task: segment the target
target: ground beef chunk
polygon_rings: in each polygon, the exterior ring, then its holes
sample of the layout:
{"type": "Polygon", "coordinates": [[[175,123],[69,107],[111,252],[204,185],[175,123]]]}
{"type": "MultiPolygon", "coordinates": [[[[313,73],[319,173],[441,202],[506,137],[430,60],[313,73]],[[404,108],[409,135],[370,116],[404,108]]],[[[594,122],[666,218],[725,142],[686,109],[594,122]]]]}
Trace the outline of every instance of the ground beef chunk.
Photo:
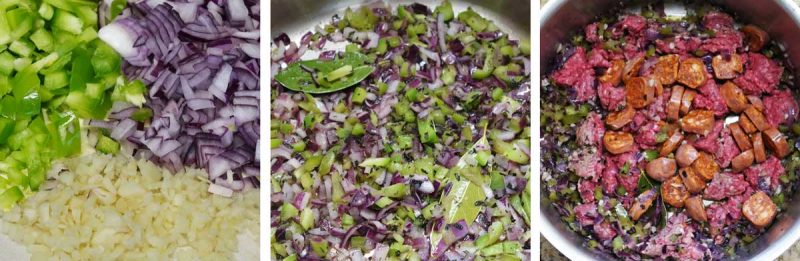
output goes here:
{"type": "Polygon", "coordinates": [[[633,194],[637,191],[638,179],[640,171],[637,165],[637,160],[636,156],[638,149],[633,151],[617,155],[611,155],[607,156],[603,177],[604,189],[608,195],[609,193],[616,189],[617,184],[621,184],[628,194],[633,194]],[[625,168],[627,164],[627,173],[621,173],[621,169],[625,168]],[[616,177],[614,179],[606,178],[610,176],[616,177]]]}
{"type": "Polygon", "coordinates": [[[740,151],[731,134],[729,129],[723,129],[720,135],[720,143],[715,154],[716,160],[722,168],[728,167],[732,159],[738,155],[739,155],[740,151]]]}
{"type": "Polygon", "coordinates": [[[591,146],[602,147],[602,140],[605,130],[603,121],[600,115],[592,111],[578,128],[576,132],[578,144],[585,146],[591,146]]]}
{"type": "Polygon", "coordinates": [[[584,28],[585,36],[586,41],[593,43],[599,41],[598,28],[598,23],[595,22],[588,25],[584,28]]]}
{"type": "Polygon", "coordinates": [[[716,175],[705,190],[704,195],[704,199],[719,200],[744,193],[749,187],[749,185],[742,174],[734,173],[724,172],[716,175]]]}
{"type": "Polygon", "coordinates": [[[719,143],[718,139],[724,127],[724,122],[719,120],[715,122],[714,127],[710,133],[706,136],[700,138],[694,142],[694,147],[698,149],[712,154],[716,154],[719,143]]]}
{"type": "Polygon", "coordinates": [[[743,39],[743,35],[739,32],[734,30],[720,30],[716,32],[715,36],[707,39],[703,40],[701,45],[700,50],[711,53],[736,53],[736,50],[742,46],[743,39]]]}
{"type": "Polygon", "coordinates": [[[711,11],[706,14],[703,18],[702,24],[705,28],[717,31],[718,30],[725,30],[733,28],[734,21],[732,17],[727,14],[721,12],[715,11],[711,11]]]}
{"type": "Polygon", "coordinates": [[[617,234],[610,223],[607,221],[603,221],[599,223],[596,223],[593,227],[594,233],[597,238],[601,241],[605,241],[613,239],[617,234]]]}
{"type": "Polygon", "coordinates": [[[796,119],[798,115],[798,105],[790,90],[778,90],[773,93],[773,95],[765,97],[763,100],[764,106],[764,113],[768,122],[773,126],[777,127],[778,125],[785,124],[792,124],[796,119]]]}
{"type": "Polygon", "coordinates": [[[604,169],[602,178],[601,178],[603,189],[604,192],[608,195],[614,195],[617,187],[618,185],[617,174],[618,176],[618,170],[614,169],[604,169]]]}
{"type": "Polygon", "coordinates": [[[761,54],[755,53],[746,54],[745,73],[734,80],[734,81],[746,94],[753,95],[764,93],[769,93],[773,91],[779,82],[784,69],[781,67],[774,61],[761,54]]]}
{"type": "Polygon", "coordinates": [[[662,229],[646,243],[643,254],[662,259],[666,259],[670,257],[679,260],[700,260],[704,258],[707,251],[705,247],[701,246],[700,242],[694,238],[696,229],[683,213],[679,213],[669,218],[666,226],[662,229]]]}
{"type": "Polygon", "coordinates": [[[634,139],[637,144],[643,148],[648,149],[653,149],[657,144],[657,137],[660,130],[660,124],[655,121],[650,121],[639,129],[636,134],[635,139],[634,139]]]}
{"type": "Polygon", "coordinates": [[[598,96],[600,100],[602,106],[606,109],[610,111],[616,111],[620,109],[624,106],[625,96],[625,92],[624,88],[620,87],[615,87],[608,83],[600,83],[598,90],[598,96]]]}
{"type": "Polygon", "coordinates": [[[616,25],[617,27],[627,31],[631,34],[635,35],[641,32],[646,26],[646,20],[644,17],[637,15],[629,15],[622,18],[616,25]]]}
{"type": "Polygon", "coordinates": [[[595,71],[586,59],[586,53],[582,47],[577,47],[575,52],[553,76],[553,77],[557,85],[572,87],[576,94],[575,98],[577,102],[584,102],[592,100],[596,96],[595,89],[595,71]]]}
{"type": "Polygon", "coordinates": [[[578,190],[581,197],[584,203],[592,203],[595,201],[594,192],[598,184],[595,182],[591,180],[583,179],[578,184],[578,190]]]}
{"type": "Polygon", "coordinates": [[[742,194],[733,196],[725,201],[712,203],[710,206],[706,208],[706,213],[709,220],[710,231],[714,238],[715,243],[719,244],[728,238],[725,235],[720,233],[724,228],[739,221],[742,215],[742,211],[741,210],[743,202],[747,200],[753,192],[748,187],[742,194]]]}
{"type": "Polygon", "coordinates": [[[624,55],[627,60],[631,60],[637,57],[644,56],[645,52],[643,51],[646,43],[644,37],[629,36],[625,36],[625,44],[622,49],[624,55]]]}
{"type": "Polygon", "coordinates": [[[598,180],[603,168],[602,159],[602,155],[597,147],[585,147],[580,150],[574,151],[570,158],[568,168],[574,172],[578,176],[596,181],[598,180]]]}
{"type": "Polygon", "coordinates": [[[587,226],[595,224],[595,220],[598,216],[597,207],[594,203],[585,203],[575,207],[574,210],[577,219],[579,223],[583,226],[587,226]]]}
{"type": "Polygon", "coordinates": [[[594,48],[589,52],[588,57],[588,61],[590,65],[594,67],[598,67],[607,68],[612,66],[611,62],[608,59],[608,53],[607,51],[600,48],[594,48]]]}
{"type": "MultiPolygon", "coordinates": [[[[693,101],[693,108],[705,109],[709,110],[714,111],[715,116],[719,117],[723,116],[728,112],[728,108],[726,103],[719,91],[719,87],[714,80],[708,80],[705,84],[698,89],[699,93],[693,101]]],[[[707,79],[712,79],[710,73],[707,79]]]]}
{"type": "Polygon", "coordinates": [[[784,174],[785,170],[779,159],[774,156],[770,156],[767,160],[759,164],[751,166],[744,171],[744,174],[747,180],[754,188],[770,193],[774,192],[780,184],[779,177],[784,174]]]}
{"type": "Polygon", "coordinates": [[[656,40],[656,46],[657,50],[661,53],[668,54],[676,54],[685,55],[688,53],[693,52],[699,48],[702,42],[699,38],[691,36],[684,34],[669,38],[656,40]]]}

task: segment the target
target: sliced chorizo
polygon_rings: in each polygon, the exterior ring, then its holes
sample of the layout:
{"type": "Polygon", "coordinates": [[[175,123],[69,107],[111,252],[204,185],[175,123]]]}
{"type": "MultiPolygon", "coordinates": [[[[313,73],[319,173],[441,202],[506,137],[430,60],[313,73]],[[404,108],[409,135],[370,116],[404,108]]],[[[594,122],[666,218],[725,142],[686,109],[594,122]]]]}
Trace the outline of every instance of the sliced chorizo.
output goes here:
{"type": "Polygon", "coordinates": [[[695,173],[701,176],[704,180],[708,181],[712,180],[715,175],[720,172],[720,168],[718,164],[711,155],[705,152],[700,152],[696,160],[692,163],[691,167],[694,169],[695,173]]]}
{"type": "Polygon", "coordinates": [[[732,136],[733,136],[734,140],[741,151],[744,151],[749,150],[753,147],[748,136],[742,129],[738,123],[734,122],[729,125],[728,126],[732,136]]]}
{"type": "Polygon", "coordinates": [[[771,128],[764,131],[763,136],[766,146],[770,148],[777,157],[782,158],[786,157],[790,152],[790,148],[787,141],[787,137],[778,130],[774,128],[771,128]]]}
{"type": "Polygon", "coordinates": [[[703,201],[701,196],[695,196],[687,199],[684,204],[688,215],[695,220],[701,222],[707,222],[707,216],[704,208],[703,201]]]}
{"type": "Polygon", "coordinates": [[[689,198],[689,193],[683,182],[682,178],[676,175],[668,179],[662,183],[661,188],[662,195],[664,202],[675,207],[680,208],[684,206],[684,201],[689,198]]]}
{"type": "Polygon", "coordinates": [[[744,112],[748,117],[749,119],[759,131],[764,131],[772,127],[770,125],[767,121],[765,117],[762,112],[758,110],[755,106],[749,106],[744,112]]]}
{"type": "Polygon", "coordinates": [[[683,180],[684,183],[687,189],[690,193],[695,194],[701,192],[706,186],[706,182],[691,168],[683,168],[679,170],[679,174],[683,180]]]}
{"type": "Polygon", "coordinates": [[[680,111],[681,115],[685,115],[686,114],[690,111],[692,104],[692,102],[697,93],[696,92],[696,91],[690,89],[686,89],[684,92],[681,102],[680,111]]]}
{"type": "Polygon", "coordinates": [[[770,197],[762,191],[758,191],[749,197],[744,203],[742,207],[742,212],[746,219],[747,219],[755,226],[759,228],[765,227],[771,224],[777,212],[777,207],[770,197]]]}
{"type": "Polygon", "coordinates": [[[752,149],[743,152],[738,155],[732,159],[731,164],[732,169],[736,172],[742,171],[753,164],[754,160],[754,153],[752,149]]]}
{"type": "Polygon", "coordinates": [[[739,115],[738,121],[739,125],[745,133],[751,134],[757,132],[758,130],[749,118],[744,113],[739,115]]]}
{"type": "Polygon", "coordinates": [[[683,61],[680,64],[677,81],[685,85],[690,88],[695,89],[702,85],[706,83],[707,78],[706,74],[707,74],[704,63],[700,59],[696,58],[688,58],[683,61]]]}
{"type": "Polygon", "coordinates": [[[680,117],[681,100],[682,100],[684,93],[684,88],[678,85],[672,86],[672,90],[666,109],[667,118],[671,120],[678,120],[680,117]]]}
{"type": "Polygon", "coordinates": [[[678,165],[681,167],[685,167],[689,166],[699,157],[699,153],[695,147],[687,142],[678,147],[675,157],[678,165]]]}
{"type": "Polygon", "coordinates": [[[611,65],[602,76],[597,79],[603,83],[609,83],[613,86],[619,85],[622,79],[622,75],[625,64],[624,60],[611,60],[611,65]]]}
{"type": "Polygon", "coordinates": [[[760,163],[766,160],[766,153],[765,146],[763,142],[763,138],[761,133],[755,133],[752,137],[753,150],[754,154],[754,158],[757,163],[760,163]]]}
{"type": "Polygon", "coordinates": [[[748,106],[748,101],[744,93],[734,82],[728,81],[720,87],[720,93],[729,109],[734,112],[739,113],[745,110],[748,106]]]}
{"type": "Polygon", "coordinates": [[[625,82],[638,76],[641,68],[645,61],[644,56],[640,56],[630,60],[625,64],[622,77],[624,82],[625,82]]]}
{"type": "Polygon", "coordinates": [[[680,131],[673,131],[672,135],[662,144],[659,150],[659,156],[664,157],[668,155],[674,151],[680,145],[684,138],[684,137],[680,131]]]}
{"type": "Polygon", "coordinates": [[[613,154],[621,154],[633,150],[634,146],[634,139],[632,134],[625,132],[609,131],[604,134],[603,138],[603,142],[606,150],[613,154]]]}
{"type": "Polygon", "coordinates": [[[737,54],[723,55],[719,54],[712,58],[712,67],[714,71],[716,78],[726,80],[730,79],[734,79],[737,75],[743,71],[743,65],[741,57],[737,54]]]}
{"type": "Polygon", "coordinates": [[[713,129],[715,121],[714,116],[714,112],[707,110],[692,110],[679,121],[681,129],[684,131],[698,134],[706,136],[713,129]]]}
{"type": "Polygon", "coordinates": [[[658,62],[654,66],[654,70],[653,72],[656,78],[661,84],[666,85],[674,83],[677,77],[678,73],[679,64],[680,56],[676,54],[672,54],[668,55],[665,55],[658,58],[658,62]]]}
{"type": "Polygon", "coordinates": [[[625,85],[626,99],[627,105],[631,106],[635,109],[640,109],[645,107],[654,101],[655,95],[655,89],[653,84],[649,84],[648,81],[651,80],[655,81],[655,79],[649,79],[642,77],[636,77],[626,81],[625,85]]]}
{"type": "Polygon", "coordinates": [[[628,211],[628,213],[632,220],[636,221],[646,212],[656,199],[657,194],[655,189],[650,189],[638,195],[628,211]]]}
{"type": "Polygon", "coordinates": [[[650,177],[661,182],[665,181],[675,175],[677,170],[677,165],[675,160],[670,158],[665,157],[661,157],[650,161],[646,164],[646,174],[650,177]]]}
{"type": "Polygon", "coordinates": [[[758,111],[764,111],[764,107],[763,102],[759,96],[755,95],[748,95],[747,98],[751,105],[755,107],[758,111]]]}
{"type": "Polygon", "coordinates": [[[606,123],[611,129],[618,130],[622,128],[633,120],[636,110],[631,106],[626,106],[623,110],[609,113],[606,119],[606,123]]]}
{"type": "Polygon", "coordinates": [[[741,31],[745,37],[745,42],[749,48],[749,51],[753,52],[757,52],[761,50],[764,46],[770,39],[768,34],[764,30],[757,26],[753,25],[747,25],[743,27],[742,26],[741,31]]]}

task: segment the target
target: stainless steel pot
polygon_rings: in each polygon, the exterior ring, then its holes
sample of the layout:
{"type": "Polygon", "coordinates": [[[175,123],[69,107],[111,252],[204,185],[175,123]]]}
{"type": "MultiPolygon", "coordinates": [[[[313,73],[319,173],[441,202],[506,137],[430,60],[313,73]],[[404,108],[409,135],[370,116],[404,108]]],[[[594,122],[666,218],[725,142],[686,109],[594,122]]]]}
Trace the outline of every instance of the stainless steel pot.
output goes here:
{"type": "MultiPolygon", "coordinates": [[[[540,64],[543,73],[551,70],[558,43],[568,41],[571,34],[575,33],[598,16],[630,7],[622,5],[619,0],[552,0],[543,7],[540,18],[541,34],[541,42],[540,64]]],[[[732,0],[719,0],[711,2],[735,14],[740,21],[758,25],[766,30],[772,38],[784,44],[790,57],[790,62],[795,65],[800,65],[800,8],[790,0],[762,0],[754,1],[732,0]]],[[[789,203],[789,209],[780,215],[766,233],[747,247],[750,253],[736,258],[742,260],[774,260],[795,243],[800,237],[800,204],[789,203]]],[[[558,214],[547,199],[547,195],[541,193],[541,234],[562,253],[573,260],[589,260],[600,259],[582,246],[583,238],[569,231],[561,221],[558,214]]],[[[790,199],[795,203],[800,203],[799,194],[790,199]]],[[[647,3],[652,1],[636,1],[637,4],[647,3]]],[[[797,76],[800,68],[796,67],[794,72],[797,76]]],[[[796,78],[800,85],[800,78],[796,78]]]]}

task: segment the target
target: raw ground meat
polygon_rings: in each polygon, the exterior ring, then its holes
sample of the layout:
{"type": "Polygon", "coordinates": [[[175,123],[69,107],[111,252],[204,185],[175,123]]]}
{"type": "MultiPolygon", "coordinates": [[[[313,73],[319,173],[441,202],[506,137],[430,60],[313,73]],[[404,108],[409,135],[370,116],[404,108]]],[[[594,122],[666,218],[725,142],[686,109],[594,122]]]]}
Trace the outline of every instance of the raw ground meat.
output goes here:
{"type": "Polygon", "coordinates": [[[601,221],[603,222],[597,223],[593,226],[594,233],[596,237],[602,241],[610,240],[614,238],[617,234],[616,232],[610,223],[606,221],[601,221]]]}
{"type": "Polygon", "coordinates": [[[592,100],[596,96],[595,89],[595,71],[586,59],[586,55],[585,50],[581,47],[577,47],[574,53],[565,63],[560,70],[555,73],[553,77],[556,83],[561,86],[571,87],[575,90],[576,96],[575,98],[577,102],[584,102],[592,100]]]}
{"type": "Polygon", "coordinates": [[[680,260],[698,260],[703,259],[706,253],[705,248],[701,246],[699,241],[694,239],[695,227],[691,226],[684,214],[680,213],[669,218],[666,226],[647,242],[645,248],[642,253],[647,255],[664,259],[671,257],[680,260]]]}
{"type": "Polygon", "coordinates": [[[715,116],[719,117],[723,116],[728,112],[728,108],[725,101],[722,96],[719,90],[719,87],[714,80],[710,78],[712,75],[708,75],[709,78],[704,85],[699,88],[698,87],[699,93],[693,101],[693,108],[705,109],[709,110],[714,111],[715,116]]]}
{"type": "Polygon", "coordinates": [[[736,50],[742,46],[743,36],[740,32],[733,30],[720,30],[716,32],[714,37],[707,39],[702,41],[700,48],[700,50],[710,53],[736,53],[736,50]]]}
{"type": "Polygon", "coordinates": [[[786,172],[779,159],[774,156],[770,156],[767,160],[759,164],[751,166],[744,171],[744,174],[748,182],[755,188],[770,193],[774,192],[780,184],[779,177],[786,172]]]}
{"type": "Polygon", "coordinates": [[[584,147],[581,149],[573,152],[570,158],[568,168],[573,171],[578,176],[596,181],[602,172],[603,167],[602,160],[602,154],[596,147],[584,147]]]}
{"type": "Polygon", "coordinates": [[[583,226],[593,225],[595,222],[595,220],[598,216],[597,208],[596,204],[590,203],[585,203],[575,207],[574,210],[577,219],[579,223],[583,226]]]}
{"type": "Polygon", "coordinates": [[[779,90],[774,92],[771,96],[767,96],[763,99],[764,107],[764,113],[767,120],[772,126],[776,127],[782,124],[791,124],[796,120],[798,113],[798,105],[790,90],[779,90]]]}
{"type": "Polygon", "coordinates": [[[602,147],[602,140],[605,130],[603,121],[600,115],[594,112],[591,112],[578,128],[576,132],[577,140],[579,145],[586,146],[594,146],[599,148],[602,147]]]}
{"type": "Polygon", "coordinates": [[[601,83],[598,88],[598,96],[600,100],[602,106],[606,109],[610,111],[616,111],[624,107],[625,96],[625,92],[624,88],[620,87],[615,87],[608,83],[601,83]]]}
{"type": "Polygon", "coordinates": [[[598,28],[598,23],[595,22],[588,25],[584,28],[585,34],[585,38],[588,42],[593,43],[599,41],[598,28]]]}
{"type": "Polygon", "coordinates": [[[721,200],[725,198],[743,193],[748,189],[749,185],[742,174],[734,173],[724,172],[716,175],[708,185],[704,192],[704,199],[721,200]]]}
{"type": "Polygon", "coordinates": [[[647,22],[645,18],[641,16],[637,15],[627,15],[618,22],[616,26],[627,31],[632,34],[635,35],[642,31],[645,27],[647,22]]]}
{"type": "Polygon", "coordinates": [[[730,197],[728,200],[719,202],[712,203],[706,210],[706,212],[709,222],[711,234],[715,236],[714,240],[718,245],[726,239],[725,235],[719,233],[724,227],[736,223],[741,218],[742,214],[741,208],[744,201],[748,199],[752,193],[752,189],[748,187],[742,194],[730,197]]]}
{"type": "Polygon", "coordinates": [[[706,136],[700,138],[694,142],[694,147],[698,149],[712,154],[716,154],[719,143],[718,139],[724,127],[724,122],[719,120],[715,122],[714,127],[710,133],[706,136]]]}
{"type": "Polygon", "coordinates": [[[720,135],[719,145],[715,154],[716,160],[722,168],[727,168],[730,164],[732,159],[737,156],[740,152],[738,146],[730,133],[730,130],[726,128],[727,129],[723,129],[720,135]]]}
{"type": "Polygon", "coordinates": [[[578,190],[581,197],[584,203],[592,203],[595,201],[594,192],[598,184],[595,182],[591,180],[586,179],[582,179],[578,184],[578,190]]]}
{"type": "MultiPolygon", "coordinates": [[[[606,177],[611,176],[615,177],[613,183],[617,183],[621,184],[626,191],[630,194],[636,194],[631,192],[637,191],[638,180],[640,171],[637,165],[637,161],[636,156],[638,149],[631,152],[624,153],[619,155],[608,155],[606,158],[606,165],[603,173],[604,181],[603,179],[604,186],[612,186],[611,184],[606,185],[606,182],[612,183],[611,179],[606,179],[606,177]],[[627,164],[628,166],[628,174],[623,174],[619,171],[627,164]]],[[[613,184],[614,189],[616,189],[617,184],[613,184]]]]}
{"type": "Polygon", "coordinates": [[[698,49],[702,43],[702,42],[699,38],[686,35],[687,34],[682,34],[671,38],[661,39],[656,40],[656,46],[657,50],[661,53],[668,54],[676,54],[685,55],[698,49]]]}
{"type": "Polygon", "coordinates": [[[734,81],[747,95],[757,95],[763,93],[769,93],[773,91],[779,82],[784,69],[781,67],[774,61],[761,54],[755,53],[746,53],[745,73],[734,80],[734,81]]]}
{"type": "Polygon", "coordinates": [[[614,195],[615,192],[619,182],[618,181],[617,176],[619,171],[616,169],[608,168],[608,167],[604,169],[603,174],[601,179],[603,187],[603,191],[604,191],[606,195],[614,195]]]}
{"type": "Polygon", "coordinates": [[[655,147],[657,143],[657,134],[659,133],[660,129],[659,123],[655,121],[650,121],[640,128],[638,130],[634,140],[641,147],[647,149],[651,149],[655,147]]]}
{"type": "Polygon", "coordinates": [[[726,29],[730,29],[733,27],[734,21],[732,17],[727,14],[721,12],[715,11],[711,11],[706,14],[703,18],[702,24],[706,28],[714,30],[726,29]]]}
{"type": "Polygon", "coordinates": [[[594,48],[589,52],[588,57],[588,61],[591,66],[596,67],[607,68],[612,66],[611,62],[608,59],[608,53],[607,51],[600,48],[594,48]]]}

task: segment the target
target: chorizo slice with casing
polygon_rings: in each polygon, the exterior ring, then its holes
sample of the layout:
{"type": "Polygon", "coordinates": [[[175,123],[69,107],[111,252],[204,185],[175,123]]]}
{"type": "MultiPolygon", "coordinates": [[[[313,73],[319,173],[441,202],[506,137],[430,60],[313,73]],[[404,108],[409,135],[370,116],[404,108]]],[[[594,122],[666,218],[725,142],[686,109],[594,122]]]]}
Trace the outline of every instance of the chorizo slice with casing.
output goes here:
{"type": "Polygon", "coordinates": [[[744,113],[739,115],[738,121],[739,125],[745,133],[751,134],[757,132],[758,130],[749,118],[744,113]]]}
{"type": "Polygon", "coordinates": [[[731,166],[734,171],[737,172],[741,171],[752,165],[754,161],[754,153],[752,149],[745,151],[734,157],[731,162],[731,166]]]}
{"type": "Polygon", "coordinates": [[[708,181],[712,180],[715,175],[720,172],[720,167],[711,155],[705,152],[700,152],[696,160],[692,163],[691,167],[695,170],[695,173],[701,176],[704,180],[708,181]]]}
{"type": "Polygon", "coordinates": [[[689,89],[685,89],[681,102],[680,111],[681,115],[685,115],[689,112],[691,108],[692,102],[697,93],[693,90],[689,89]]]}
{"type": "Polygon", "coordinates": [[[645,61],[644,56],[640,56],[628,61],[627,62],[624,67],[623,70],[622,78],[624,82],[626,82],[638,76],[641,68],[645,61]]]}
{"type": "Polygon", "coordinates": [[[764,146],[763,140],[762,133],[755,133],[752,137],[753,150],[754,154],[754,158],[757,163],[760,163],[766,160],[766,155],[765,144],[764,146]]]}
{"type": "Polygon", "coordinates": [[[613,154],[620,154],[631,151],[634,147],[634,139],[632,134],[625,132],[609,131],[604,133],[603,140],[604,146],[606,150],[613,154]]]}
{"type": "Polygon", "coordinates": [[[734,79],[737,75],[743,71],[743,65],[741,57],[737,54],[724,55],[720,54],[712,58],[712,67],[714,71],[716,78],[726,80],[730,79],[734,79]]]}
{"type": "Polygon", "coordinates": [[[658,62],[654,65],[654,69],[653,73],[657,79],[661,84],[666,85],[674,83],[677,77],[678,73],[680,56],[676,54],[671,54],[669,55],[665,55],[658,58],[658,62]]]}
{"type": "Polygon", "coordinates": [[[622,75],[625,64],[624,60],[617,60],[611,61],[612,67],[607,68],[606,72],[602,76],[597,79],[603,83],[608,83],[614,86],[619,85],[622,79],[622,75]]]}
{"type": "Polygon", "coordinates": [[[688,143],[684,143],[678,147],[675,157],[677,162],[680,167],[685,167],[689,166],[699,157],[699,153],[696,148],[692,145],[688,143]]]}
{"type": "Polygon", "coordinates": [[[748,108],[744,110],[744,112],[757,129],[762,132],[770,128],[771,128],[771,126],[767,121],[765,117],[762,112],[758,110],[755,106],[749,106],[748,108]]]}
{"type": "Polygon", "coordinates": [[[763,131],[763,136],[766,146],[770,148],[777,157],[782,158],[786,157],[790,152],[790,148],[787,141],[787,137],[775,128],[771,128],[763,131]]]}
{"type": "Polygon", "coordinates": [[[664,157],[668,155],[674,151],[680,145],[684,138],[684,137],[680,131],[673,131],[673,133],[661,146],[659,150],[659,156],[664,157]]]}
{"type": "Polygon", "coordinates": [[[627,105],[631,106],[635,109],[640,109],[645,107],[653,102],[655,97],[655,84],[648,81],[657,81],[651,77],[650,79],[642,77],[634,77],[627,81],[625,85],[626,99],[627,105]]]}
{"type": "Polygon", "coordinates": [[[689,198],[689,193],[680,176],[676,175],[668,179],[661,184],[661,189],[662,195],[664,202],[675,207],[680,208],[684,206],[684,201],[689,198]]]}
{"type": "Polygon", "coordinates": [[[707,216],[704,208],[703,201],[701,196],[695,196],[687,199],[684,204],[688,215],[696,221],[705,222],[707,221],[707,216]]]}
{"type": "Polygon", "coordinates": [[[734,82],[728,81],[720,87],[720,93],[729,109],[734,112],[739,113],[745,110],[748,106],[748,101],[744,93],[734,82]]]}
{"type": "Polygon", "coordinates": [[[675,160],[670,158],[665,157],[661,157],[650,161],[646,164],[646,174],[650,177],[658,181],[662,182],[672,177],[676,174],[677,169],[677,165],[675,160]]]}
{"type": "Polygon", "coordinates": [[[671,120],[678,120],[680,117],[681,100],[682,100],[684,93],[684,88],[678,85],[672,86],[672,90],[666,109],[667,118],[671,120]]]}
{"type": "Polygon", "coordinates": [[[695,89],[702,85],[706,83],[707,78],[707,74],[704,63],[700,59],[696,58],[688,58],[680,63],[677,81],[685,85],[690,88],[695,89]]]}
{"type": "Polygon", "coordinates": [[[626,106],[623,110],[609,113],[606,119],[606,123],[611,129],[618,130],[622,128],[633,120],[636,110],[631,106],[626,106]]]}
{"type": "Polygon", "coordinates": [[[753,25],[747,25],[743,27],[742,26],[741,31],[745,37],[745,42],[749,48],[749,51],[753,52],[757,52],[761,50],[764,46],[770,39],[768,34],[764,30],[757,26],[753,25]]]}
{"type": "Polygon", "coordinates": [[[764,111],[764,107],[763,102],[759,96],[753,95],[748,95],[747,98],[751,105],[752,106],[753,106],[759,111],[764,111]]]}
{"type": "Polygon", "coordinates": [[[752,195],[745,201],[742,207],[742,212],[746,219],[747,219],[755,226],[759,228],[765,227],[771,224],[777,212],[777,207],[769,196],[761,190],[752,195]]]}
{"type": "Polygon", "coordinates": [[[694,133],[706,136],[713,129],[714,125],[714,112],[707,110],[693,110],[679,120],[680,126],[683,131],[694,133]]]}
{"type": "Polygon", "coordinates": [[[701,192],[706,186],[706,182],[699,175],[695,173],[694,169],[690,168],[683,168],[679,170],[679,174],[683,180],[687,190],[691,193],[694,194],[701,192]]]}
{"type": "Polygon", "coordinates": [[[636,197],[634,202],[629,209],[628,213],[632,220],[635,221],[639,219],[649,208],[652,205],[656,198],[657,194],[655,189],[650,189],[640,194],[636,197]]]}
{"type": "Polygon", "coordinates": [[[742,129],[738,123],[735,122],[728,125],[728,127],[737,145],[740,149],[742,151],[750,150],[752,147],[752,145],[748,136],[742,129]]]}

